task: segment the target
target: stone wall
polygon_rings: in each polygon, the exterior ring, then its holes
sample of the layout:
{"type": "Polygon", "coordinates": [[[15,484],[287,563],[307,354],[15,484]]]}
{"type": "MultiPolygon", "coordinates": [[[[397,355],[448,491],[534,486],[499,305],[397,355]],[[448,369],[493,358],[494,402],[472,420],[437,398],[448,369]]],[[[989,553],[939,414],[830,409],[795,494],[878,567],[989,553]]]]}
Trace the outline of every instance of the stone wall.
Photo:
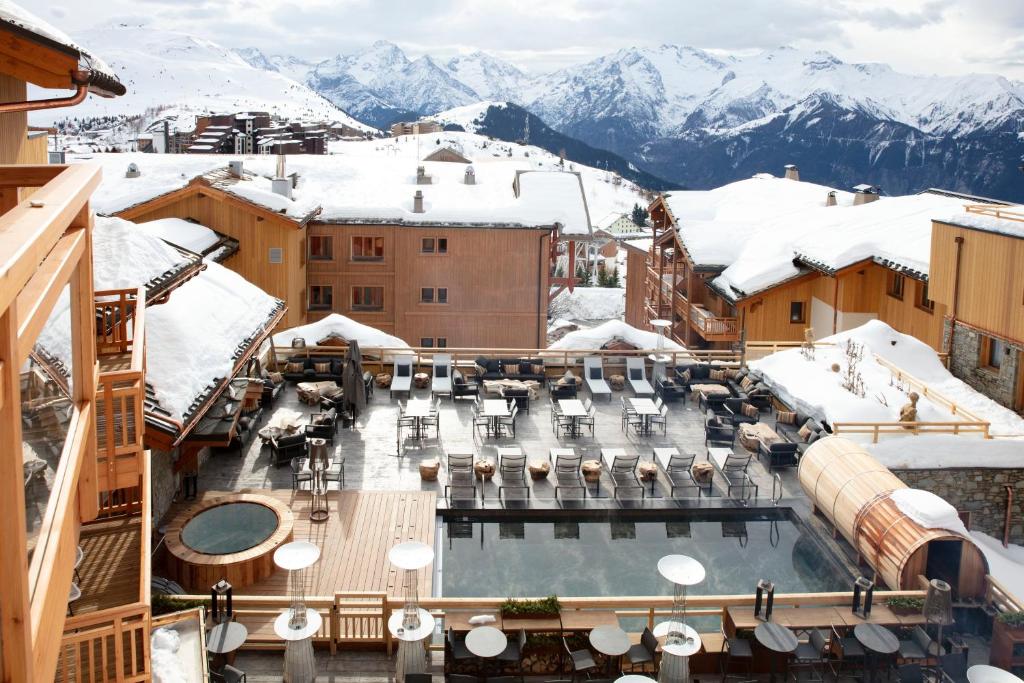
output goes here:
{"type": "Polygon", "coordinates": [[[154,450],[151,453],[151,482],[152,512],[154,523],[159,524],[169,509],[178,488],[178,478],[173,471],[174,459],[173,451],[154,450]]]}
{"type": "Polygon", "coordinates": [[[946,468],[942,469],[892,469],[893,473],[910,487],[929,491],[943,498],[959,511],[971,512],[971,529],[983,532],[1001,540],[1006,510],[1006,485],[1014,488],[1010,536],[1010,542],[1024,545],[1024,469],[992,468],[946,468]]]}
{"type": "MultiPolygon", "coordinates": [[[[972,329],[958,324],[953,328],[950,349],[949,368],[952,374],[998,403],[1012,409],[1015,399],[1016,380],[1018,369],[1019,349],[1011,346],[1011,352],[1003,358],[1002,366],[998,371],[979,367],[980,334],[972,329]]],[[[950,323],[947,319],[944,323],[944,338],[950,338],[950,323]]]]}

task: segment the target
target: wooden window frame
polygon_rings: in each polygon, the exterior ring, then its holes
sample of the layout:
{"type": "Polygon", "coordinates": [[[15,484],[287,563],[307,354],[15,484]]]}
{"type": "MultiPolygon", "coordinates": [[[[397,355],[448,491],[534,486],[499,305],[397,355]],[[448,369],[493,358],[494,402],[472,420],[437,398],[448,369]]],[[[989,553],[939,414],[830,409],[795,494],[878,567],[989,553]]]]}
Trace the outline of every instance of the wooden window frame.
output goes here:
{"type": "Polygon", "coordinates": [[[448,294],[448,287],[439,287],[435,289],[435,303],[442,305],[446,305],[449,303],[448,294]],[[443,297],[441,296],[443,291],[443,297]]]}
{"type": "Polygon", "coordinates": [[[308,240],[308,256],[309,260],[324,261],[333,260],[333,236],[329,235],[309,235],[308,240]],[[320,243],[322,253],[314,253],[314,243],[320,243]],[[326,249],[322,248],[326,245],[326,249]]]}
{"type": "Polygon", "coordinates": [[[979,345],[978,368],[998,375],[1001,371],[1003,361],[1000,357],[998,365],[992,364],[993,352],[993,347],[994,343],[1002,346],[1004,350],[1003,355],[1005,355],[1006,343],[1001,340],[991,336],[979,333],[979,345]]]}
{"type": "Polygon", "coordinates": [[[350,261],[357,262],[381,262],[385,260],[385,254],[384,239],[382,236],[364,235],[353,235],[350,239],[350,261]],[[362,255],[364,254],[356,255],[356,247],[357,243],[360,245],[358,251],[363,252],[365,248],[364,241],[369,240],[374,254],[370,256],[362,255]],[[380,248],[380,255],[376,255],[378,240],[380,248]]]}
{"type": "Polygon", "coordinates": [[[447,337],[437,337],[435,341],[435,348],[447,348],[447,337]]]}
{"type": "Polygon", "coordinates": [[[435,295],[435,289],[430,287],[420,287],[420,304],[434,304],[436,300],[435,295]]]}
{"type": "Polygon", "coordinates": [[[886,294],[891,297],[900,301],[904,300],[906,285],[905,281],[906,279],[904,275],[890,270],[887,275],[886,290],[886,294]]]}
{"type": "Polygon", "coordinates": [[[352,311],[367,312],[379,312],[384,311],[385,292],[383,286],[375,286],[368,285],[364,286],[351,286],[351,296],[350,303],[352,311]],[[380,290],[380,306],[364,303],[356,304],[356,292],[360,292],[360,299],[369,290],[380,290]]]}
{"type": "Polygon", "coordinates": [[[930,314],[934,314],[935,302],[928,297],[929,286],[927,282],[915,281],[915,307],[920,310],[930,314]]]}
{"type": "Polygon", "coordinates": [[[790,301],[789,324],[806,324],[807,312],[807,305],[805,301],[801,300],[790,301]],[[795,304],[800,304],[800,319],[793,319],[793,307],[795,304]]]}
{"type": "Polygon", "coordinates": [[[323,284],[314,284],[309,286],[308,295],[307,310],[314,311],[333,310],[333,285],[323,284]],[[321,301],[318,303],[314,303],[314,291],[318,292],[319,296],[317,298],[321,301]],[[323,303],[324,295],[326,291],[326,298],[329,299],[328,303],[323,303]]]}
{"type": "Polygon", "coordinates": [[[448,254],[448,237],[429,236],[420,238],[421,242],[419,254],[423,255],[444,256],[448,254]],[[430,249],[427,248],[428,241],[430,244],[430,249]]]}
{"type": "Polygon", "coordinates": [[[424,337],[420,339],[420,344],[421,348],[435,348],[434,343],[434,338],[424,337]]]}

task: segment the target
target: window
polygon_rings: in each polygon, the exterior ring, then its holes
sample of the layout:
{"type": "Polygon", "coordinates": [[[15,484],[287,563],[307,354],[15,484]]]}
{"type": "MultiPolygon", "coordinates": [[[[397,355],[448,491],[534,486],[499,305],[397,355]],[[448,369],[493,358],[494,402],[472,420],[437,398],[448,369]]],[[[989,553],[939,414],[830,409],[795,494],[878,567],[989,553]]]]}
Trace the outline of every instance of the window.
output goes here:
{"type": "Polygon", "coordinates": [[[383,310],[383,303],[384,291],[383,287],[352,287],[352,309],[364,311],[378,311],[383,310]]]}
{"type": "Polygon", "coordinates": [[[447,238],[439,238],[429,237],[421,239],[421,253],[428,254],[447,254],[448,249],[447,238]]]}
{"type": "Polygon", "coordinates": [[[442,304],[447,304],[448,302],[447,288],[437,288],[437,296],[436,294],[437,303],[442,304]]]}
{"type": "Polygon", "coordinates": [[[426,303],[430,304],[434,303],[441,304],[447,304],[448,302],[447,288],[428,288],[421,288],[420,303],[426,303]]]}
{"type": "Polygon", "coordinates": [[[1001,368],[1004,356],[1006,355],[1007,347],[1004,341],[984,335],[979,335],[980,340],[979,355],[979,367],[986,368],[998,372],[1001,368]]]}
{"type": "Polygon", "coordinates": [[[935,304],[929,297],[928,282],[916,282],[916,299],[915,303],[917,307],[930,313],[934,311],[935,304]]]}
{"type": "Polygon", "coordinates": [[[434,288],[421,288],[421,294],[420,303],[434,303],[434,288]]]}
{"type": "Polygon", "coordinates": [[[438,337],[436,341],[436,344],[437,348],[447,348],[447,339],[444,337],[438,337]]]}
{"type": "Polygon", "coordinates": [[[283,249],[278,247],[273,247],[268,249],[268,259],[269,263],[274,264],[281,264],[283,261],[283,249]]]}
{"type": "Polygon", "coordinates": [[[424,348],[431,348],[434,346],[434,342],[433,338],[420,338],[420,346],[424,348]]]}
{"type": "Polygon", "coordinates": [[[902,300],[904,295],[904,275],[890,271],[888,272],[887,287],[887,294],[895,298],[902,300]]]}
{"type": "Polygon", "coordinates": [[[308,310],[315,310],[331,309],[333,306],[333,290],[332,286],[326,285],[311,285],[309,289],[309,299],[308,310]]]}
{"type": "Polygon", "coordinates": [[[362,236],[352,236],[351,258],[355,261],[381,261],[384,257],[384,241],[383,237],[362,236]]]}
{"type": "Polygon", "coordinates": [[[805,323],[805,303],[802,301],[793,301],[790,305],[790,323],[794,324],[805,323]]]}
{"type": "Polygon", "coordinates": [[[333,258],[333,238],[330,236],[314,235],[310,235],[308,240],[309,246],[309,258],[315,260],[328,260],[333,258]]]}

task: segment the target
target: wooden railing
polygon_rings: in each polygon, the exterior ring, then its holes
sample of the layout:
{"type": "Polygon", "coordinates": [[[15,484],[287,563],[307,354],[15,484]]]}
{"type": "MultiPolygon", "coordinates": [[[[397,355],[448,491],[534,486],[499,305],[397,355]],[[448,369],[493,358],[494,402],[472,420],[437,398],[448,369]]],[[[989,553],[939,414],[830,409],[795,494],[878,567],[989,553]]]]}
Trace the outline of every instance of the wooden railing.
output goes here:
{"type": "MultiPolygon", "coordinates": [[[[332,654],[341,643],[381,647],[390,652],[394,644],[385,624],[392,611],[403,608],[403,598],[379,593],[339,593],[334,596],[306,596],[305,605],[318,611],[323,618],[323,627],[314,637],[315,642],[330,645],[332,654]]],[[[285,644],[264,626],[290,605],[290,598],[286,596],[237,596],[233,598],[234,618],[249,628],[249,636],[243,648],[260,649],[281,649],[285,644]]],[[[563,611],[612,610],[619,618],[644,618],[652,628],[657,617],[668,617],[672,613],[673,596],[626,596],[622,597],[559,597],[563,611]]],[[[754,607],[754,594],[688,596],[687,615],[722,618],[727,608],[754,607]]],[[[421,598],[420,606],[442,620],[448,610],[464,610],[498,611],[506,598],[494,597],[460,598],[421,598]]],[[[852,597],[850,592],[779,594],[774,597],[775,607],[850,606],[852,597]]],[[[889,597],[925,597],[925,590],[905,591],[875,591],[875,601],[881,604],[889,597]]],[[[181,600],[208,600],[210,596],[198,595],[178,596],[181,600]]],[[[444,644],[434,644],[431,648],[442,649],[444,644]]]]}
{"type": "Polygon", "coordinates": [[[985,576],[986,585],[985,602],[993,607],[1000,612],[1019,612],[1024,611],[1024,603],[994,577],[990,575],[985,576]]]}
{"type": "Polygon", "coordinates": [[[690,309],[689,319],[694,329],[707,341],[735,341],[739,339],[739,327],[737,318],[716,316],[710,311],[696,304],[691,304],[690,309]]]}
{"type": "Polygon", "coordinates": [[[98,486],[100,491],[111,491],[136,486],[140,472],[139,459],[143,449],[145,380],[145,290],[139,289],[96,291],[97,337],[97,352],[103,368],[105,357],[124,356],[125,368],[102,371],[99,376],[96,399],[97,410],[98,486]]]}
{"type": "Polygon", "coordinates": [[[65,635],[61,641],[55,676],[55,681],[82,683],[97,681],[117,681],[127,683],[150,681],[149,643],[150,631],[149,606],[134,604],[118,608],[67,618],[65,625],[65,635]]]}
{"type": "Polygon", "coordinates": [[[1024,212],[1018,207],[1011,207],[987,204],[981,204],[977,205],[966,205],[964,210],[968,213],[983,215],[999,219],[1010,220],[1024,222],[1024,212]]]}

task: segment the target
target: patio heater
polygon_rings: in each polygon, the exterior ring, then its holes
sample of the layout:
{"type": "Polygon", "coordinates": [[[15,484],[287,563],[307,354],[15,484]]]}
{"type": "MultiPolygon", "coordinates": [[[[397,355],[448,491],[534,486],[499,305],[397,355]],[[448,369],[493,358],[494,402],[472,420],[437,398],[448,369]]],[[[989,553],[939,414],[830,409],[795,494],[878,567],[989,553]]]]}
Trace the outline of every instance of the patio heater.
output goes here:
{"type": "Polygon", "coordinates": [[[281,545],[274,553],[274,561],[277,566],[289,572],[290,606],[274,620],[274,631],[286,644],[283,680],[289,683],[312,683],[317,675],[311,638],[321,627],[322,619],[318,611],[306,607],[305,601],[306,579],[305,570],[317,562],[320,556],[320,549],[314,544],[302,540],[281,545]]]}
{"type": "Polygon", "coordinates": [[[681,683],[689,678],[688,658],[701,649],[701,640],[695,629],[685,623],[687,588],[702,582],[706,574],[705,569],[700,562],[688,556],[680,555],[667,555],[658,561],[658,571],[661,576],[672,583],[674,588],[672,613],[668,621],[657,624],[653,630],[654,636],[666,638],[663,648],[663,657],[658,679],[660,683],[681,683]]]}
{"type": "MultiPolygon", "coordinates": [[[[941,655],[943,650],[942,630],[944,626],[948,626],[954,623],[952,604],[951,586],[946,582],[938,579],[931,579],[929,583],[922,612],[927,624],[935,624],[937,628],[937,637],[936,642],[939,650],[937,655],[941,655]]],[[[937,664],[941,680],[942,666],[940,657],[937,664]]]]}
{"type": "Polygon", "coordinates": [[[656,351],[647,358],[652,362],[652,378],[655,382],[667,376],[666,367],[667,363],[671,360],[670,356],[664,353],[664,345],[667,331],[671,326],[671,321],[661,319],[651,320],[649,324],[654,328],[657,334],[656,351]]]}
{"type": "Polygon", "coordinates": [[[422,641],[431,635],[435,626],[434,618],[425,610],[420,608],[418,602],[418,572],[432,563],[434,556],[433,550],[426,544],[412,541],[398,544],[389,551],[389,562],[403,572],[403,609],[394,611],[388,621],[388,629],[399,642],[396,666],[396,680],[402,680],[407,674],[426,672],[427,667],[425,652],[422,641]]]}
{"type": "Polygon", "coordinates": [[[327,490],[326,473],[330,465],[326,440],[321,438],[314,438],[309,440],[309,467],[312,474],[312,480],[310,486],[311,493],[310,520],[316,522],[322,522],[327,520],[329,516],[329,505],[327,497],[327,490]]]}

